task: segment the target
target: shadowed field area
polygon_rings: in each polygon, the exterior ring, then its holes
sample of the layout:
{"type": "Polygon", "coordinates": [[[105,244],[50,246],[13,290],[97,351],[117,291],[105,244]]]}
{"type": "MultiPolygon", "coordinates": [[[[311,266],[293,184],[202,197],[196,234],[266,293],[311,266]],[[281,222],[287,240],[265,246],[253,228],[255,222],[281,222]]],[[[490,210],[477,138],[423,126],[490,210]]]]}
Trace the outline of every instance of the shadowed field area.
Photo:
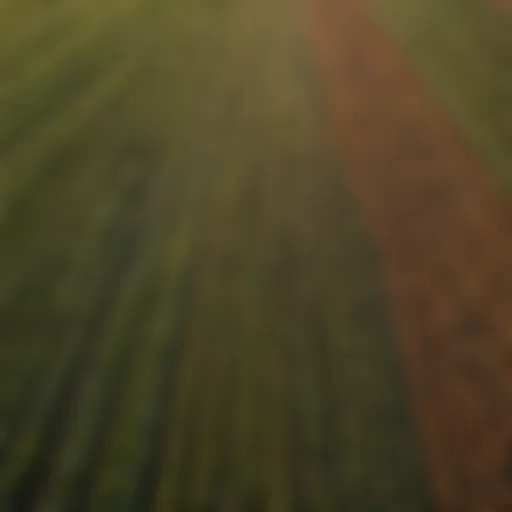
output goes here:
{"type": "Polygon", "coordinates": [[[400,355],[393,341],[373,252],[343,185],[343,172],[331,139],[329,113],[310,40],[309,14],[303,4],[289,0],[234,1],[230,0],[26,1],[0,3],[0,508],[1,512],[58,511],[416,511],[430,510],[419,455],[408,415],[400,355]]]}

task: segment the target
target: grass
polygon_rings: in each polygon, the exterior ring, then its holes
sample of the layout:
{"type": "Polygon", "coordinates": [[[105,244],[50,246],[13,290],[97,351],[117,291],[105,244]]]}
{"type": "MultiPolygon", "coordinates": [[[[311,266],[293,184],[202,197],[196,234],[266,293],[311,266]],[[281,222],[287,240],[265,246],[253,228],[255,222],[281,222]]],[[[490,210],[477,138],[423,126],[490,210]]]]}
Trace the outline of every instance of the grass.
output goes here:
{"type": "Polygon", "coordinates": [[[291,0],[236,2],[114,0],[108,4],[79,0],[75,2],[11,2],[0,5],[0,206],[0,330],[3,334],[0,349],[0,511],[5,512],[45,511],[290,510],[429,510],[429,505],[414,433],[410,423],[400,360],[388,325],[375,260],[345,190],[329,132],[328,117],[309,46],[307,12],[291,0]]]}
{"type": "Polygon", "coordinates": [[[497,7],[498,2],[487,0],[432,0],[392,0],[388,1],[372,0],[379,8],[383,18],[391,27],[427,80],[454,115],[508,189],[512,184],[512,23],[512,19],[509,11],[497,7]]]}

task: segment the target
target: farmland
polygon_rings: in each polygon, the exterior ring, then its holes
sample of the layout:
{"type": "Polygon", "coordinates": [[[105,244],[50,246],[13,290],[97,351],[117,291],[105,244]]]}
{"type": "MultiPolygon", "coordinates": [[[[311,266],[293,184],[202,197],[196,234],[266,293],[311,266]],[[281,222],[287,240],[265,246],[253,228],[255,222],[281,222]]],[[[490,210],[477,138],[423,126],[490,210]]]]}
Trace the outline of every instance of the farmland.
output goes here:
{"type": "Polygon", "coordinates": [[[1,512],[252,510],[354,511],[397,510],[416,512],[430,509],[417,442],[409,417],[402,365],[388,319],[374,252],[344,185],[342,165],[330,134],[328,112],[309,39],[308,15],[303,4],[286,0],[180,0],[26,1],[0,3],[0,508],[1,512]]]}

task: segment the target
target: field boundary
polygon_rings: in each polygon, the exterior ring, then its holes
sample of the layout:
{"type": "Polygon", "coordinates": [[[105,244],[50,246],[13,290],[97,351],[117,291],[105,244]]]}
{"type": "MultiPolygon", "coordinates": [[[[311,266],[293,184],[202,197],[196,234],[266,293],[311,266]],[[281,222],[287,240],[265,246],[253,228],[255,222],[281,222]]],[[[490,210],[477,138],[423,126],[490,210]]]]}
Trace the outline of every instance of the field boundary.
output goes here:
{"type": "Polygon", "coordinates": [[[484,163],[451,117],[426,89],[398,48],[379,27],[369,12],[356,1],[310,0],[314,43],[326,83],[336,134],[347,169],[346,175],[380,255],[395,324],[398,331],[408,375],[412,409],[423,440],[425,461],[434,498],[440,510],[460,511],[509,510],[512,503],[508,473],[512,462],[512,421],[506,413],[511,396],[512,384],[509,368],[512,351],[512,322],[509,314],[512,305],[511,254],[508,207],[495,185],[488,178],[484,163]]]}

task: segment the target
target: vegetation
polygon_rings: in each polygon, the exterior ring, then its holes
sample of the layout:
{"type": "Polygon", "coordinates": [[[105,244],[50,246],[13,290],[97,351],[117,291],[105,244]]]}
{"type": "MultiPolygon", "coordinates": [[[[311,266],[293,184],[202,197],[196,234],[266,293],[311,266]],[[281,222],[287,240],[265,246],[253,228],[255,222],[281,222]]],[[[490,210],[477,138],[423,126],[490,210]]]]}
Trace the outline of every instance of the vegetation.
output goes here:
{"type": "Polygon", "coordinates": [[[322,510],[427,510],[428,504],[407,408],[400,365],[383,308],[374,258],[343,188],[341,173],[330,142],[327,117],[309,48],[305,12],[291,0],[228,1],[178,0],[47,1],[25,0],[0,3],[0,367],[0,508],[1,512],[57,511],[322,510]]]}

